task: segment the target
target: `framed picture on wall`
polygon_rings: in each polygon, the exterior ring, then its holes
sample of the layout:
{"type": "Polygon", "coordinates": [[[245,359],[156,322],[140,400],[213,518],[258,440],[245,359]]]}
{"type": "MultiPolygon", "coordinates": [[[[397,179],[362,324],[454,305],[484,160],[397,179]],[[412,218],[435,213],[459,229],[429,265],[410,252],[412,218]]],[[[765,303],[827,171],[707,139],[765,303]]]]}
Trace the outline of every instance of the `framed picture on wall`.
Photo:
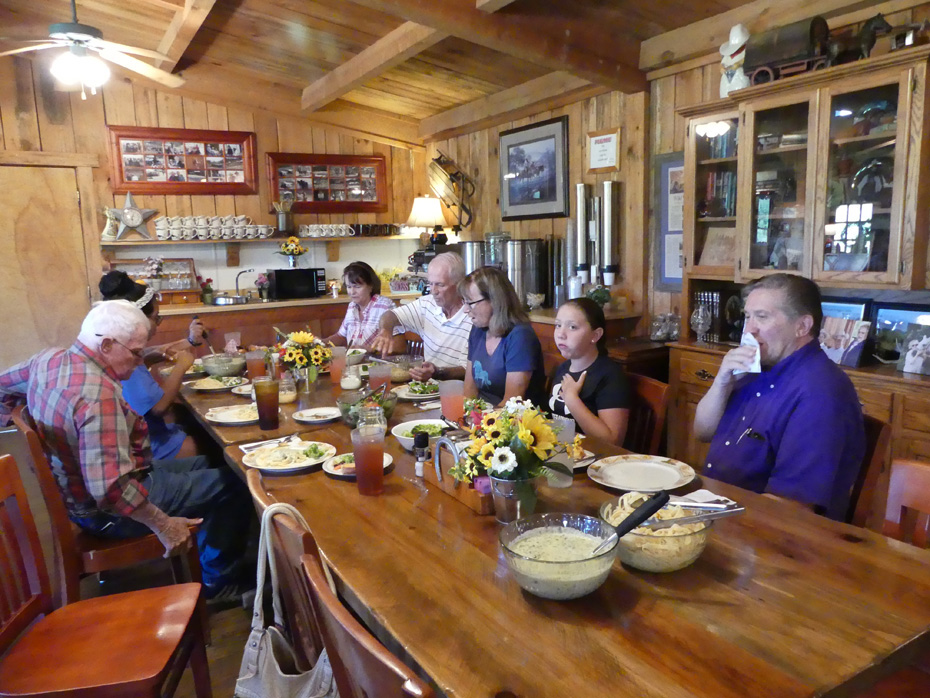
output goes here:
{"type": "MultiPolygon", "coordinates": [[[[656,290],[671,292],[681,292],[683,275],[683,213],[684,191],[684,153],[680,151],[655,156],[654,161],[653,210],[657,211],[654,241],[654,286],[656,290]]],[[[725,241],[718,246],[723,250],[727,249],[725,241]]]]}
{"type": "Polygon", "coordinates": [[[174,195],[179,194],[229,195],[257,193],[257,168],[255,134],[250,132],[109,126],[111,177],[113,192],[121,193],[174,195]]]}
{"type": "Polygon", "coordinates": [[[267,154],[267,165],[272,202],[292,201],[291,211],[298,213],[382,213],[388,211],[388,198],[385,157],[379,155],[363,156],[287,153],[276,152],[267,154]]]}
{"type": "Polygon", "coordinates": [[[500,184],[500,205],[503,220],[517,220],[568,216],[570,208],[568,176],[568,117],[564,116],[528,126],[505,131],[500,134],[499,149],[500,184]]]}

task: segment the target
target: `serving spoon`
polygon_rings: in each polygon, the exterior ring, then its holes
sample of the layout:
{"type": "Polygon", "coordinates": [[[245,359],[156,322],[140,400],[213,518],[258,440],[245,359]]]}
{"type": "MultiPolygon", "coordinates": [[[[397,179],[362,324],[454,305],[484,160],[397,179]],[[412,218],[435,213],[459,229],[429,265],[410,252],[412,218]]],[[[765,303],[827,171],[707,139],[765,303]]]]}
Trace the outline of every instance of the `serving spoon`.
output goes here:
{"type": "Polygon", "coordinates": [[[670,496],[668,492],[662,491],[657,493],[642,503],[628,516],[615,526],[615,531],[592,551],[592,555],[595,556],[608,549],[620,538],[636,528],[657,512],[669,502],[670,496]]]}

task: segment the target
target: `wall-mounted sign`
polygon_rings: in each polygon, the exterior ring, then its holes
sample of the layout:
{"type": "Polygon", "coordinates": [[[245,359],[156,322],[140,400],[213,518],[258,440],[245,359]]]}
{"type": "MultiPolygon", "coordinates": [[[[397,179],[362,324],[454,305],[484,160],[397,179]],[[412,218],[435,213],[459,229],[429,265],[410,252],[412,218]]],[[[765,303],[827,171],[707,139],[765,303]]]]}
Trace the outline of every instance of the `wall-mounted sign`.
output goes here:
{"type": "Polygon", "coordinates": [[[619,167],[619,156],[620,134],[619,129],[611,129],[607,130],[588,132],[588,173],[603,173],[617,171],[619,167]]]}

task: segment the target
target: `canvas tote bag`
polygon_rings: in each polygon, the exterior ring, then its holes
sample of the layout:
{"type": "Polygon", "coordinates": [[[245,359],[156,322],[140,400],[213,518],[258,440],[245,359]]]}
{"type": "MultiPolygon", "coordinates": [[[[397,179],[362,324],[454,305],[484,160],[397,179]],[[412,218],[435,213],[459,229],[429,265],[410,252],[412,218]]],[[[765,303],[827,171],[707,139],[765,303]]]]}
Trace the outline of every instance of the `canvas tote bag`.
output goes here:
{"type": "Polygon", "coordinates": [[[289,515],[309,530],[304,518],[293,506],[283,503],[274,503],[265,510],[262,517],[258,558],[256,588],[251,632],[246,645],[234,695],[238,698],[339,698],[326,650],[323,650],[315,666],[308,672],[298,672],[295,654],[289,642],[279,628],[284,625],[277,570],[272,552],[271,535],[272,517],[277,514],[289,515]],[[263,606],[263,592],[266,568],[270,568],[273,594],[274,624],[265,628],[263,606]]]}

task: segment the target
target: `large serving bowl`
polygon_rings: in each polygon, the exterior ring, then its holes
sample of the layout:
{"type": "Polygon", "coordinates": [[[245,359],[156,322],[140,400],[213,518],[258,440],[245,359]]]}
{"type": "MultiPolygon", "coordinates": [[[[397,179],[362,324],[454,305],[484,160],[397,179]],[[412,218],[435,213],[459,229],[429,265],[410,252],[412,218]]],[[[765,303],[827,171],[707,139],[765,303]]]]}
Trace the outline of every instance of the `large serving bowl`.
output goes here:
{"type": "Polygon", "coordinates": [[[601,586],[608,576],[617,552],[616,543],[596,556],[590,555],[594,548],[614,533],[614,528],[601,519],[585,515],[569,513],[546,513],[526,516],[508,524],[500,531],[500,543],[510,569],[519,585],[530,593],[544,598],[560,600],[574,599],[589,594],[601,586]],[[556,561],[539,559],[540,556],[570,558],[556,561]],[[549,549],[549,554],[537,554],[536,548],[541,547],[549,549]],[[572,549],[565,549],[562,544],[567,540],[573,542],[572,549]]]}
{"type": "MultiPolygon", "coordinates": [[[[441,420],[435,419],[421,419],[400,423],[393,428],[391,432],[402,446],[408,450],[412,450],[414,445],[414,437],[405,435],[418,425],[432,425],[447,428],[447,424],[441,420]]],[[[430,437],[430,443],[431,446],[438,440],[439,436],[430,437]]]]}
{"type": "Polygon", "coordinates": [[[409,369],[422,363],[422,359],[405,354],[402,354],[385,357],[385,360],[392,364],[391,379],[392,383],[402,383],[410,381],[411,377],[409,369]]]}
{"type": "MultiPolygon", "coordinates": [[[[336,401],[344,423],[354,429],[357,425],[360,405],[358,400],[368,391],[346,391],[337,396],[336,401]]],[[[386,419],[390,419],[396,407],[398,399],[396,394],[391,391],[386,391],[384,397],[379,399],[379,404],[381,404],[386,419]]]]}
{"type": "Polygon", "coordinates": [[[246,366],[246,362],[245,358],[237,354],[215,354],[204,357],[202,360],[204,370],[211,376],[237,376],[243,373],[246,366]]]}
{"type": "MultiPolygon", "coordinates": [[[[660,573],[677,571],[691,565],[701,554],[706,546],[713,520],[697,524],[690,524],[688,528],[694,527],[698,530],[677,533],[667,529],[659,529],[655,532],[644,532],[648,529],[641,527],[621,537],[618,547],[618,556],[624,564],[643,571],[660,573]],[[660,530],[665,532],[658,534],[660,530]]],[[[600,518],[610,525],[607,521],[608,508],[614,507],[615,502],[605,502],[600,509],[600,518]]],[[[686,516],[700,512],[684,509],[686,516]]]]}

